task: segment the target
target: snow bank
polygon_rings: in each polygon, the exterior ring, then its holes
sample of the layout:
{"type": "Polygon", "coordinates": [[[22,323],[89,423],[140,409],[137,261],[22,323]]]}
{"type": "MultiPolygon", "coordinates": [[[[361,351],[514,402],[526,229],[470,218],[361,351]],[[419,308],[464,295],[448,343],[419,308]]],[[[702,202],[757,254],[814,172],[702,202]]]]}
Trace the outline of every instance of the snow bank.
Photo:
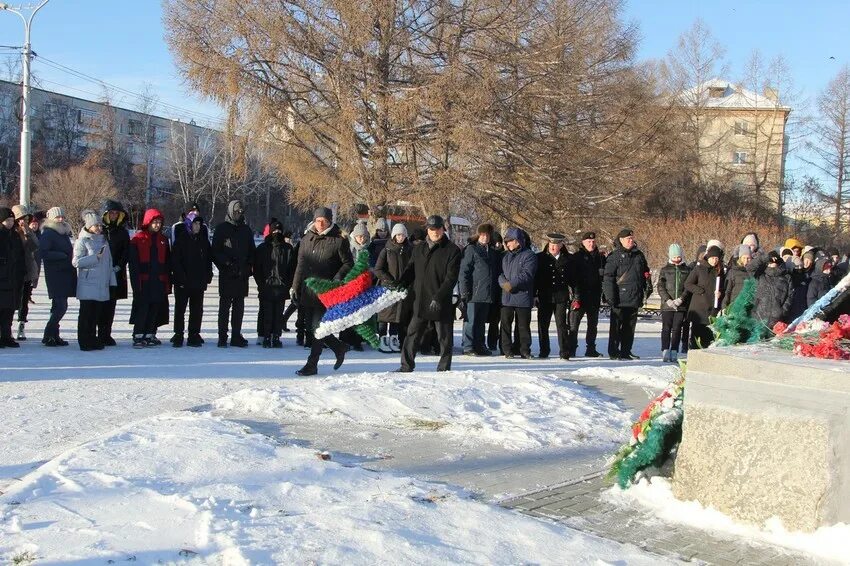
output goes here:
{"type": "Polygon", "coordinates": [[[215,409],[230,415],[258,414],[262,417],[284,421],[307,418],[326,421],[334,426],[347,423],[419,433],[426,431],[454,437],[462,437],[465,442],[489,442],[515,451],[562,446],[612,444],[622,442],[631,423],[630,413],[608,397],[583,386],[555,377],[512,371],[399,374],[392,373],[333,376],[306,383],[293,383],[274,389],[245,389],[213,402],[215,409]]]}
{"type": "Polygon", "coordinates": [[[103,564],[106,560],[133,561],[140,564],[185,562],[227,564],[335,563],[358,564],[393,563],[441,564],[452,563],[501,564],[532,563],[596,564],[600,561],[635,564],[658,564],[664,560],[636,549],[471,500],[464,492],[403,477],[372,472],[322,459],[309,449],[278,445],[268,438],[208,414],[174,413],[143,420],[57,457],[25,477],[0,497],[0,558],[5,561],[73,562],[77,564],[103,564]]]}
{"type": "Polygon", "coordinates": [[[644,478],[626,490],[611,488],[602,495],[605,500],[621,505],[632,505],[636,503],[652,511],[655,516],[664,521],[689,525],[700,529],[730,534],[746,539],[766,543],[799,551],[835,564],[850,564],[850,558],[847,554],[848,542],[850,538],[850,525],[840,524],[829,527],[823,527],[812,533],[792,532],[787,531],[778,519],[770,520],[761,528],[740,523],[721,512],[710,507],[706,508],[696,501],[683,501],[676,499],[672,492],[670,480],[660,477],[653,477],[651,482],[644,478]]]}
{"type": "Polygon", "coordinates": [[[612,367],[598,366],[584,367],[570,373],[570,377],[586,377],[608,379],[662,390],[675,377],[679,369],[677,364],[667,364],[663,366],[653,365],[628,365],[612,367]]]}

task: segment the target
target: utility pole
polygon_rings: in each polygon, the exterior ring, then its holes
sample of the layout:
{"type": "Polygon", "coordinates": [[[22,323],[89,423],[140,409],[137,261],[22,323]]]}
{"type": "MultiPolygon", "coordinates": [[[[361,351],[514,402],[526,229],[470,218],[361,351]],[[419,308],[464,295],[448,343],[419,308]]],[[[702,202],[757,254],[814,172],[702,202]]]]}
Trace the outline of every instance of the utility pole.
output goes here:
{"type": "Polygon", "coordinates": [[[30,37],[32,22],[38,11],[50,0],[42,0],[36,7],[15,9],[5,3],[0,2],[0,11],[8,11],[19,16],[24,24],[25,38],[22,53],[22,69],[23,73],[22,86],[22,121],[20,159],[20,204],[28,207],[30,203],[31,157],[30,102],[30,68],[32,56],[30,37]],[[29,17],[24,16],[23,10],[30,10],[29,17]]]}

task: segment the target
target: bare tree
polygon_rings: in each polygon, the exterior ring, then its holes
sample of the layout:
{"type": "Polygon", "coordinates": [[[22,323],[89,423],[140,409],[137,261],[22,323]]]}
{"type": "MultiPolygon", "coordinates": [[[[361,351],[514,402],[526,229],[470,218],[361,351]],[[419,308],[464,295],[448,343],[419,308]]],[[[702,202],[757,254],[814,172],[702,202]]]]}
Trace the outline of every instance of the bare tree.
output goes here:
{"type": "Polygon", "coordinates": [[[78,230],[82,224],[81,212],[86,209],[98,209],[105,198],[116,198],[117,192],[110,174],[106,169],[88,165],[74,165],[64,169],[52,169],[38,176],[35,180],[34,200],[40,208],[44,210],[56,206],[64,208],[70,222],[78,230]]]}
{"type": "Polygon", "coordinates": [[[842,221],[846,221],[850,206],[850,194],[844,189],[850,167],[850,68],[845,64],[820,95],[817,100],[818,117],[813,126],[814,140],[807,142],[806,147],[814,158],[806,158],[807,162],[817,168],[832,184],[831,188],[820,192],[821,197],[832,205],[833,229],[836,236],[843,230],[842,221]]]}
{"type": "Polygon", "coordinates": [[[158,98],[150,84],[146,82],[143,86],[136,106],[137,116],[129,121],[129,134],[132,140],[136,154],[142,161],[141,167],[144,173],[144,203],[145,207],[149,206],[152,198],[153,186],[155,180],[156,154],[164,140],[164,134],[155,122],[154,116],[158,103],[158,98]]]}
{"type": "Polygon", "coordinates": [[[65,167],[80,163],[85,157],[85,150],[83,144],[85,133],[81,125],[77,109],[63,98],[53,97],[43,106],[41,116],[35,129],[34,136],[37,142],[44,147],[45,168],[65,167]]]}

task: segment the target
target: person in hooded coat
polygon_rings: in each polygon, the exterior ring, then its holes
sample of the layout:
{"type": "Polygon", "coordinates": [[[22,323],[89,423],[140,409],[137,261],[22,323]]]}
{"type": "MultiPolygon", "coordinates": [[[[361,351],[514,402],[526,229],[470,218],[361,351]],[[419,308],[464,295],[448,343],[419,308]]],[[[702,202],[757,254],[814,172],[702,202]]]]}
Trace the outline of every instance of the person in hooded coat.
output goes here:
{"type": "Polygon", "coordinates": [[[171,291],[170,282],[171,264],[168,240],[162,232],[163,216],[157,209],[147,209],[144,214],[141,228],[131,239],[129,253],[130,280],[133,290],[133,300],[130,321],[133,326],[133,348],[141,348],[160,345],[161,341],[156,336],[157,328],[168,323],[169,313],[168,296],[171,291]]]}
{"type": "Polygon", "coordinates": [[[763,322],[767,329],[772,329],[777,322],[791,320],[789,315],[793,298],[793,291],[792,278],[788,271],[786,263],[775,250],[766,255],[766,260],[755,273],[757,285],[752,312],[753,317],[763,322]]]}
{"type": "Polygon", "coordinates": [[[40,253],[43,263],[48,295],[51,300],[50,316],[44,330],[42,343],[47,346],[67,346],[68,342],[60,337],[60,323],[68,309],[68,298],[76,296],[77,280],[77,272],[72,263],[73,253],[73,245],[71,241],[71,227],[65,220],[65,213],[59,206],[48,209],[42,228],[39,243],[40,253]]]}
{"type": "MultiPolygon", "coordinates": [[[[354,264],[348,240],[333,221],[333,213],[328,207],[319,207],[314,212],[314,219],[311,227],[301,241],[291,292],[292,299],[304,309],[309,333],[314,333],[320,323],[326,309],[317,296],[306,284],[306,280],[311,277],[323,279],[342,280],[354,264]]],[[[309,356],[304,366],[295,373],[305,376],[318,374],[318,362],[326,344],[336,355],[334,369],[338,369],[344,362],[345,356],[350,348],[335,336],[331,335],[321,339],[313,339],[309,356]]]]}
{"type": "Polygon", "coordinates": [[[517,323],[517,335],[516,339],[519,355],[525,359],[531,359],[531,334],[530,325],[534,294],[534,285],[538,262],[536,254],[531,250],[521,230],[517,228],[509,228],[504,237],[505,246],[507,250],[502,261],[502,272],[497,279],[502,290],[501,325],[501,345],[503,355],[507,358],[514,358],[514,341],[511,335],[515,318],[517,323]]]}
{"type": "Polygon", "coordinates": [[[267,348],[282,348],[280,337],[283,326],[283,315],[285,298],[289,296],[294,274],[295,259],[293,247],[286,242],[283,233],[283,225],[278,221],[274,220],[269,223],[269,234],[256,250],[254,264],[254,278],[258,288],[260,301],[263,309],[263,338],[262,347],[267,348]]]}
{"type": "Polygon", "coordinates": [[[186,232],[176,239],[172,250],[171,259],[175,299],[174,334],[171,340],[173,347],[182,347],[184,340],[185,317],[187,306],[189,310],[188,335],[185,343],[190,347],[201,347],[204,342],[200,334],[203,317],[203,306],[205,292],[213,277],[212,262],[212,251],[204,219],[194,211],[190,211],[184,218],[184,226],[178,230],[186,232]]]}
{"type": "MultiPolygon", "coordinates": [[[[408,232],[403,223],[396,223],[392,229],[391,238],[381,250],[374,268],[374,272],[380,284],[387,287],[397,286],[412,257],[412,247],[408,240],[408,232]]],[[[381,344],[380,351],[386,353],[399,352],[406,336],[406,331],[412,315],[413,299],[412,293],[408,293],[405,299],[381,311],[378,316],[379,325],[384,325],[379,330],[381,337],[381,344]]]]}
{"type": "Polygon", "coordinates": [[[414,246],[412,257],[405,270],[400,282],[402,286],[412,285],[414,294],[413,313],[406,338],[402,347],[400,372],[412,372],[415,367],[415,358],[429,321],[434,322],[440,347],[440,358],[437,365],[438,372],[451,370],[453,343],[453,326],[455,315],[455,306],[452,300],[452,293],[458,281],[461,259],[460,249],[447,237],[443,218],[435,214],[426,219],[427,235],[423,243],[414,246]]]}
{"type": "Polygon", "coordinates": [[[126,225],[129,216],[120,202],[108,198],[103,204],[102,209],[103,234],[109,245],[114,270],[116,277],[116,285],[110,287],[110,300],[101,306],[98,312],[97,331],[98,340],[106,346],[115,346],[116,342],[112,336],[112,331],[117,301],[128,298],[127,268],[129,260],[130,237],[126,225]]]}
{"type": "Polygon", "coordinates": [[[487,349],[492,352],[496,352],[500,350],[500,339],[501,333],[500,329],[501,313],[501,289],[498,284],[498,276],[501,274],[502,262],[505,252],[503,238],[499,232],[494,229],[492,237],[492,250],[496,256],[495,260],[497,268],[494,275],[496,287],[495,292],[494,301],[489,309],[487,321],[487,349]]]}
{"type": "Polygon", "coordinates": [[[684,261],[684,253],[682,247],[676,243],[672,243],[668,249],[668,264],[660,269],[657,285],[657,289],[661,299],[662,329],[661,341],[662,351],[662,361],[677,363],[679,350],[686,352],[688,341],[688,326],[685,321],[689,305],[690,294],[685,290],[685,283],[692,269],[684,261]]]}
{"type": "Polygon", "coordinates": [[[12,323],[15,311],[19,306],[23,283],[26,273],[26,266],[24,248],[15,230],[15,219],[12,210],[6,207],[0,207],[0,348],[7,347],[16,348],[20,346],[12,337],[12,323]]]}
{"type": "Polygon", "coordinates": [[[593,358],[601,356],[596,347],[596,341],[598,330],[598,320],[602,297],[602,285],[605,262],[605,258],[600,252],[596,244],[596,234],[592,230],[582,233],[581,245],[578,250],[572,257],[572,268],[573,274],[571,281],[573,299],[571,303],[568,323],[570,331],[569,342],[569,357],[575,357],[577,353],[579,331],[582,319],[586,316],[587,320],[585,339],[586,344],[585,357],[593,358]]]}
{"type": "Polygon", "coordinates": [[[824,296],[833,286],[832,272],[833,268],[832,258],[829,256],[824,256],[816,260],[807,292],[807,307],[811,306],[824,296]]]}
{"type": "Polygon", "coordinates": [[[105,345],[97,337],[97,325],[100,309],[110,301],[110,288],[117,285],[109,244],[103,233],[103,219],[93,210],[83,210],[82,215],[84,226],[75,243],[72,263],[78,269],[77,286],[77,297],[79,301],[78,330],[78,343],[81,351],[102,350],[105,345]]]}
{"type": "Polygon", "coordinates": [[[219,271],[218,347],[227,348],[228,334],[228,319],[230,323],[231,338],[230,345],[237,347],[246,347],[249,343],[242,335],[242,328],[245,300],[249,292],[249,280],[252,274],[252,265],[255,249],[252,229],[245,223],[243,204],[237,200],[231,200],[228,205],[225,220],[216,227],[212,242],[213,260],[219,271]]]}
{"type": "Polygon", "coordinates": [[[17,341],[26,341],[25,325],[28,320],[29,308],[33,290],[37,287],[40,274],[39,240],[35,231],[30,228],[33,217],[28,207],[17,205],[12,207],[16,225],[16,232],[21,241],[26,269],[22,286],[18,309],[18,324],[17,341]]]}
{"type": "Polygon", "coordinates": [[[645,256],[638,248],[631,229],[625,228],[618,233],[613,250],[606,259],[603,281],[603,291],[611,309],[609,333],[608,353],[611,359],[629,360],[640,359],[632,351],[638,311],[644,303],[652,288],[649,269],[645,256]]]}
{"type": "Polygon", "coordinates": [[[464,354],[476,356],[488,356],[492,354],[485,344],[486,335],[485,326],[489,318],[490,310],[496,308],[501,290],[498,283],[498,277],[501,272],[502,254],[493,247],[493,225],[485,223],[478,226],[476,239],[464,249],[460,268],[459,291],[461,300],[465,305],[466,316],[463,327],[462,349],[464,354]]]}
{"type": "Polygon", "coordinates": [[[706,348],[714,341],[714,334],[710,327],[710,318],[716,315],[722,303],[724,284],[723,251],[718,247],[713,245],[707,248],[705,257],[697,263],[689,275],[685,283],[685,288],[691,295],[688,311],[688,320],[691,324],[694,339],[699,348],[706,348]]]}
{"type": "Polygon", "coordinates": [[[537,254],[537,269],[534,287],[537,305],[539,358],[548,358],[550,353],[550,342],[549,331],[551,319],[554,316],[556,326],[560,358],[566,360],[570,358],[569,330],[568,314],[571,302],[570,287],[574,262],[565,245],[565,235],[558,233],[550,233],[546,235],[548,241],[546,249],[537,254]]]}

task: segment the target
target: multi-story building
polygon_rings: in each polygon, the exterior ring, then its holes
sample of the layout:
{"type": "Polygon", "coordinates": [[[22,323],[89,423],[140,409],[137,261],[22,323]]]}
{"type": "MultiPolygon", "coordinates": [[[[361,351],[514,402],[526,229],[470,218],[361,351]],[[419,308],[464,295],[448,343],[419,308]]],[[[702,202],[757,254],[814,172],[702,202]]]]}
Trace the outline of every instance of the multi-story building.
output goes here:
{"type": "MultiPolygon", "coordinates": [[[[31,96],[33,143],[52,154],[55,159],[72,162],[85,156],[91,149],[103,149],[108,142],[143,173],[145,185],[153,195],[162,195],[174,191],[173,150],[177,143],[197,148],[217,139],[218,131],[197,125],[194,121],[184,122],[120,107],[32,87],[31,96]]],[[[9,194],[16,192],[20,137],[21,87],[16,83],[0,80],[0,193],[9,194]]]]}
{"type": "Polygon", "coordinates": [[[787,123],[791,108],[780,103],[776,92],[769,88],[759,94],[725,80],[713,79],[685,92],[681,98],[686,130],[697,145],[697,162],[693,172],[701,182],[735,188],[756,199],[767,208],[781,213],[785,162],[788,149],[787,123]]]}

